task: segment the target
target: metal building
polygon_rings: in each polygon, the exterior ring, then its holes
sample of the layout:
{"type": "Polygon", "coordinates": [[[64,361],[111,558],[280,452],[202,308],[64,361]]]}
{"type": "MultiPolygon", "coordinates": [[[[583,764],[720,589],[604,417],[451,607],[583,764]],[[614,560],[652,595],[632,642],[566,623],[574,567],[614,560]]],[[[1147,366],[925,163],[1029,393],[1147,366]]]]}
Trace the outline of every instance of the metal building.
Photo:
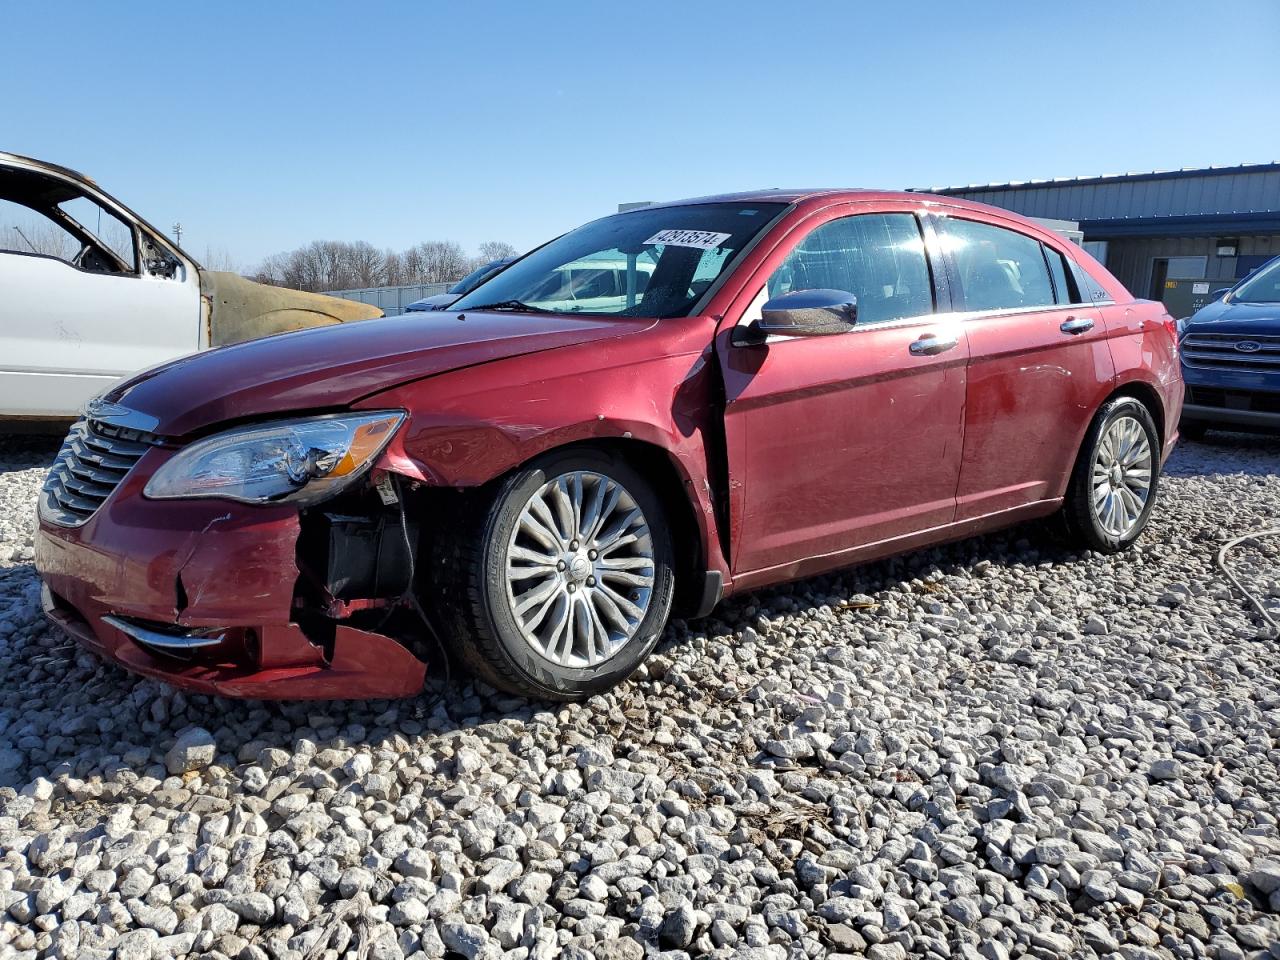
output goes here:
{"type": "Polygon", "coordinates": [[[916,189],[986,203],[1032,217],[1078,222],[1086,248],[1100,260],[1136,295],[1163,300],[1178,314],[1186,315],[1195,303],[1204,301],[1213,291],[1229,285],[1280,252],[1280,162],[1060,179],[916,189]]]}

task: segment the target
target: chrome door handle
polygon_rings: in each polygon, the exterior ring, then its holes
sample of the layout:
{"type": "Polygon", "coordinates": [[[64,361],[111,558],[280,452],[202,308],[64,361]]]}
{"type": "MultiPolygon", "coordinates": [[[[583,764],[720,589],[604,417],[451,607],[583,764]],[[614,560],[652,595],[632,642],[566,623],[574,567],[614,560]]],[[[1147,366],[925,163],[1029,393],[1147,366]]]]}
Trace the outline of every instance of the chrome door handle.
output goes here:
{"type": "Polygon", "coordinates": [[[949,338],[930,335],[919,338],[910,344],[909,351],[913,356],[929,356],[942,353],[958,346],[958,338],[953,337],[949,338]]]}
{"type": "Polygon", "coordinates": [[[1060,330],[1064,333],[1072,335],[1076,335],[1084,333],[1090,330],[1094,327],[1094,320],[1087,318],[1069,318],[1060,325],[1060,330]]]}

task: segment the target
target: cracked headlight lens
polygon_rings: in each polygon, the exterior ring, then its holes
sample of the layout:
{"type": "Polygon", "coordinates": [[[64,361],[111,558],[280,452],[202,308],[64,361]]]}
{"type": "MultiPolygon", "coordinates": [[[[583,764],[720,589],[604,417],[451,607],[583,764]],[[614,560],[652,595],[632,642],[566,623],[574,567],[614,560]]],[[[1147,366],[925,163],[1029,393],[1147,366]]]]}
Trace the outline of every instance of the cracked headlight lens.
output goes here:
{"type": "Polygon", "coordinates": [[[143,496],[154,499],[219,498],[254,504],[285,503],[308,505],[335,495],[365,472],[389,441],[405,418],[404,411],[383,411],[365,414],[324,416],[259,424],[218,433],[189,445],[161,467],[147,482],[143,496]]]}

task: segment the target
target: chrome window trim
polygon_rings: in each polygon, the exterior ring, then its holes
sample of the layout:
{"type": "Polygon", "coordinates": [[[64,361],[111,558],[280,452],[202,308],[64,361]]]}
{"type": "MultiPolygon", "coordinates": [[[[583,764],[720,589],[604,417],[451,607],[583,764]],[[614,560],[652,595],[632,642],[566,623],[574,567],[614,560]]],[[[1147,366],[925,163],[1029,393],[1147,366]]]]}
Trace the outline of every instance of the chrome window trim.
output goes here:
{"type": "MultiPolygon", "coordinates": [[[[980,311],[950,311],[934,312],[853,326],[845,333],[835,336],[846,336],[871,331],[921,325],[932,322],[943,323],[966,323],[974,320],[1026,315],[1034,313],[1052,313],[1094,308],[1105,304],[1079,303],[980,311]]],[[[774,342],[815,339],[811,337],[791,336],[770,334],[762,342],[766,344],[774,342]]],[[[736,325],[748,325],[749,307],[736,325]]],[[[1105,302],[1113,305],[1114,300],[1105,302]]]]}

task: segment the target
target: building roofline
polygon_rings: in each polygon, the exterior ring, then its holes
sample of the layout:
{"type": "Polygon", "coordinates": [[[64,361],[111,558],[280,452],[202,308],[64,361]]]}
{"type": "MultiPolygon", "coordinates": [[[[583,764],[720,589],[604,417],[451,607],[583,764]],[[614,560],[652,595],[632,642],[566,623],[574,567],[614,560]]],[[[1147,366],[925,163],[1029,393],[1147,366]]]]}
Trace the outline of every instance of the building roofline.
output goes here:
{"type": "Polygon", "coordinates": [[[946,195],[979,191],[1032,189],[1045,187],[1082,185],[1113,182],[1127,182],[1187,178],[1195,176],[1217,176],[1247,173],[1263,173],[1280,171],[1280,161],[1218,166],[1109,174],[962,185],[907,188],[912,192],[946,195]]]}

